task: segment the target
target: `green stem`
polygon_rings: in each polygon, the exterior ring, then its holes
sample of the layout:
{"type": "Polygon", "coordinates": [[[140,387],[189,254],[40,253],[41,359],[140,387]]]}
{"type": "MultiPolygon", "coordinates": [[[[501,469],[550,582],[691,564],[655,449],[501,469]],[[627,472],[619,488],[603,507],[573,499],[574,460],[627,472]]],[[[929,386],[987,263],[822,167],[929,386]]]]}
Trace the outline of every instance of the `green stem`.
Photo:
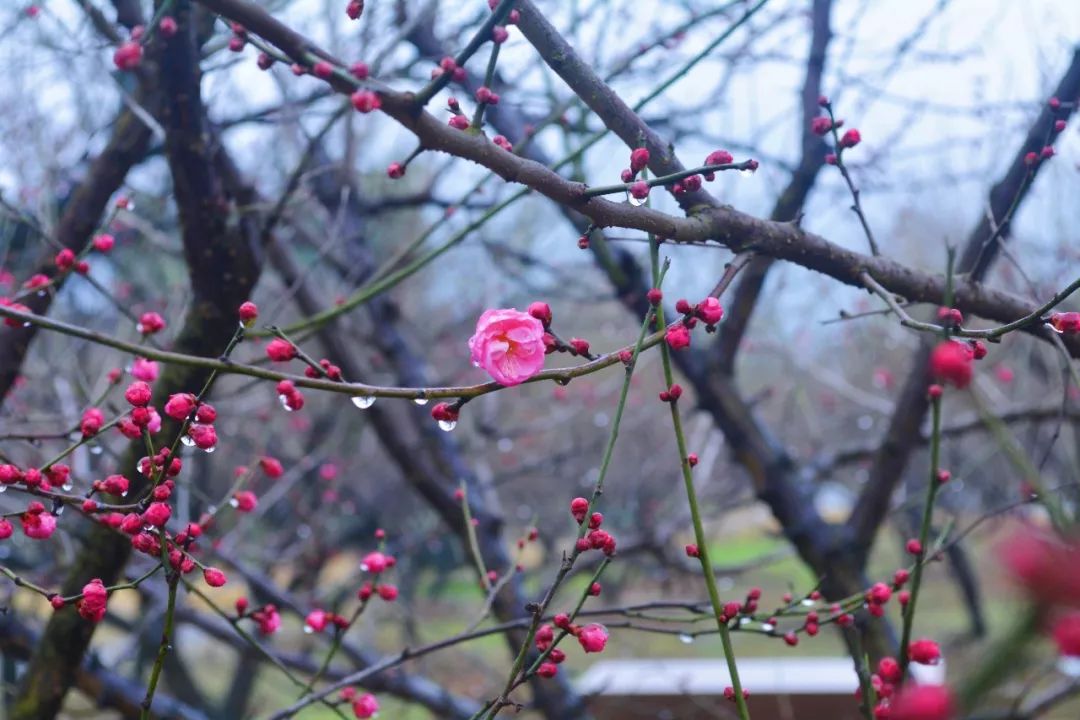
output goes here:
{"type": "MultiPolygon", "coordinates": [[[[480,27],[463,50],[455,58],[455,62],[458,67],[463,67],[470,57],[481,47],[484,42],[491,40],[492,31],[496,25],[501,24],[515,4],[515,0],[503,0],[480,27]]],[[[418,107],[423,107],[443,88],[452,80],[452,73],[443,72],[415,95],[415,99],[418,107]]]]}
{"type": "Polygon", "coordinates": [[[831,133],[834,139],[835,155],[835,163],[845,181],[853,200],[852,210],[856,213],[868,241],[872,256],[878,256],[880,252],[862,207],[860,197],[860,192],[854,183],[846,166],[843,161],[843,153],[845,148],[841,146],[840,137],[831,104],[827,104],[826,108],[831,122],[831,133]]]}
{"type": "Polygon", "coordinates": [[[54,465],[61,461],[80,447],[90,442],[100,438],[105,432],[118,424],[125,417],[121,415],[105,424],[100,429],[95,435],[82,438],[59,453],[54,457],[44,464],[40,466],[40,471],[45,472],[54,465]]]}
{"type": "MultiPolygon", "coordinates": [[[[562,630],[559,635],[554,638],[550,646],[537,657],[527,670],[522,671],[527,653],[519,653],[518,659],[521,663],[515,662],[516,667],[505,689],[498,699],[482,708],[473,718],[482,717],[486,720],[495,718],[508,703],[509,694],[532,676],[543,662],[549,657],[552,650],[569,634],[566,630],[562,630]]],[[[577,618],[589,596],[589,591],[593,583],[598,581],[612,559],[605,557],[601,562],[586,585],[575,606],[569,615],[571,623],[577,618]]],[[[525,646],[526,650],[532,643],[532,637],[525,646]]]]}
{"type": "MultiPolygon", "coordinates": [[[[485,74],[484,86],[490,90],[494,79],[494,75],[501,46],[501,43],[494,43],[489,58],[485,74]]],[[[478,103],[471,126],[478,129],[482,127],[483,118],[487,103],[483,102],[478,103]]]]}
{"type": "MultiPolygon", "coordinates": [[[[708,165],[683,170],[663,176],[658,176],[644,181],[650,188],[666,185],[694,175],[710,172],[717,172],[727,170],[747,170],[752,168],[755,161],[747,160],[742,162],[708,165]]],[[[622,192],[628,192],[633,183],[619,183],[610,185],[589,188],[582,194],[586,197],[591,197],[622,192]]]]}
{"type": "Polygon", "coordinates": [[[331,646],[328,650],[320,666],[317,671],[311,678],[300,693],[299,698],[305,697],[315,686],[324,675],[329,667],[332,660],[342,645],[345,635],[348,631],[359,618],[367,607],[368,601],[364,600],[361,604],[354,612],[345,628],[340,628],[335,625],[335,633],[331,646]]]}
{"type": "Polygon", "coordinates": [[[982,653],[983,661],[977,664],[975,671],[964,679],[957,689],[957,699],[960,711],[959,717],[965,717],[997,685],[1000,680],[1022,663],[1021,654],[1025,647],[1034,639],[1039,636],[1038,629],[1042,615],[1040,608],[1034,605],[1029,605],[1020,611],[1014,623],[1005,635],[982,653]]]}
{"type": "MultiPolygon", "coordinates": [[[[576,539],[583,538],[588,528],[588,521],[595,503],[603,492],[603,486],[618,436],[622,418],[624,414],[632,377],[639,355],[644,345],[653,312],[648,312],[642,323],[637,341],[634,347],[630,362],[626,366],[625,376],[621,389],[618,403],[596,483],[593,490],[585,517],[580,525],[576,539]]],[[[541,621],[557,590],[572,568],[580,553],[575,542],[574,548],[569,556],[565,556],[555,579],[539,605],[535,610],[524,640],[513,663],[507,683],[499,697],[485,706],[473,716],[473,720],[482,717],[493,708],[513,690],[516,679],[524,667],[528,652],[532,644],[541,621]]],[[[663,273],[658,273],[658,280],[662,280],[663,273]]]]}
{"type": "Polygon", "coordinates": [[[1011,434],[1004,422],[993,412],[989,409],[981,394],[972,386],[969,394],[977,413],[992,433],[1006,456],[1037,493],[1039,502],[1045,507],[1055,527],[1064,533],[1070,526],[1068,516],[1057,497],[1045,487],[1041,481],[1039,471],[1024,449],[1011,434]]]}
{"type": "MultiPolygon", "coordinates": [[[[678,400],[671,400],[669,404],[678,450],[683,478],[690,509],[695,538],[699,551],[699,557],[711,606],[716,619],[726,661],[731,679],[740,720],[749,720],[750,715],[743,694],[728,626],[721,619],[723,608],[709,556],[708,547],[689,462],[685,437],[678,408],[678,400]]],[[[674,381],[669,349],[666,343],[660,343],[665,387],[670,387],[674,381]]],[[[650,236],[650,254],[654,283],[659,277],[659,246],[654,236],[650,236]]],[[[658,328],[663,328],[665,324],[662,304],[658,305],[656,311],[658,328]]]]}
{"type": "MultiPolygon", "coordinates": [[[[291,682],[298,687],[305,687],[305,683],[294,675],[277,656],[265,649],[259,642],[240,626],[236,617],[230,615],[224,611],[203,591],[185,578],[181,578],[187,589],[203,600],[210,607],[213,612],[230,624],[234,631],[254,650],[282,673],[291,682]]],[[[324,697],[318,700],[343,720],[347,720],[343,712],[324,697]]]]}
{"type": "Polygon", "coordinates": [[[932,432],[930,440],[930,469],[928,484],[919,537],[920,545],[922,553],[914,566],[911,583],[910,599],[903,613],[903,625],[900,652],[900,660],[901,674],[906,673],[910,661],[909,654],[909,647],[923,570],[929,551],[928,543],[934,502],[940,486],[938,478],[940,455],[941,421],[941,396],[931,398],[932,424],[932,432]]]}
{"type": "MultiPolygon", "coordinates": [[[[610,557],[605,557],[601,562],[586,585],[577,603],[569,615],[570,621],[573,622],[580,614],[586,601],[590,595],[591,586],[598,581],[611,561],[610,557]]],[[[550,647],[539,655],[522,677],[522,682],[533,674],[550,655],[552,649],[556,648],[559,642],[570,633],[564,630],[553,641],[550,647]]]]}
{"type": "Polygon", "coordinates": [[[874,720],[873,709],[877,703],[877,697],[872,684],[869,658],[863,650],[860,631],[853,626],[842,627],[842,634],[849,647],[851,657],[853,658],[862,696],[860,710],[867,720],[874,720]]]}
{"type": "Polygon", "coordinates": [[[468,500],[468,491],[463,481],[460,486],[462,497],[461,501],[465,524],[465,531],[470,552],[481,579],[482,586],[485,592],[490,592],[491,584],[488,573],[479,545],[472,519],[471,511],[468,500]]]}
{"type": "MultiPolygon", "coordinates": [[[[152,669],[146,693],[141,705],[140,720],[150,720],[152,702],[167,654],[171,647],[174,625],[176,598],[179,581],[179,570],[175,570],[169,579],[168,584],[168,595],[163,632],[156,659],[152,669]]],[[[166,539],[162,531],[161,536],[163,554],[167,557],[166,539]]]]}
{"type": "MultiPolygon", "coordinates": [[[[382,270],[376,272],[371,281],[351,296],[346,302],[327,309],[304,320],[288,326],[282,331],[293,334],[305,330],[316,329],[333,319],[352,310],[411,276],[451,249],[459,244],[497,214],[520,198],[528,194],[528,190],[521,190],[492,208],[441,244],[430,250],[395,272],[386,273],[382,270]]],[[[410,251],[421,244],[431,233],[424,234],[406,249],[410,251]]],[[[392,267],[405,253],[392,257],[387,266],[392,267]]],[[[432,226],[432,231],[438,226],[432,226]]]]}

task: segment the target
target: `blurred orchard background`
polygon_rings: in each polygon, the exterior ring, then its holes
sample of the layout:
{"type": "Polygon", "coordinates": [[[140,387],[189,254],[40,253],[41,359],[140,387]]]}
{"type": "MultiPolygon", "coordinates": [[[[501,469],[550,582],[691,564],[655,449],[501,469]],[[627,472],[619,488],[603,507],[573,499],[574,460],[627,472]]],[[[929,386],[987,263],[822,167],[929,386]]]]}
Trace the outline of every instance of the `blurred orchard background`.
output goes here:
{"type": "MultiPolygon", "coordinates": [[[[489,378],[471,365],[466,343],[482,310],[549,302],[560,338],[585,338],[597,354],[634,344],[641,323],[648,244],[642,231],[609,227],[580,250],[581,216],[474,163],[435,151],[418,154],[400,180],[386,174],[418,147],[414,135],[387,114],[359,114],[320,78],[256,65],[257,47],[230,50],[231,29],[199,3],[175,2],[197,27],[207,188],[195,172],[177,192],[171,135],[181,125],[165,98],[179,78],[150,42],[140,75],[114,66],[113,50],[155,11],[140,0],[18,0],[0,9],[0,293],[12,295],[59,250],[107,230],[116,248],[87,256],[90,272],[50,285],[37,313],[138,344],[137,317],[154,310],[168,322],[146,345],[172,348],[197,304],[196,275],[231,298],[219,255],[185,255],[184,201],[221,216],[223,234],[254,233],[261,272],[252,291],[238,296],[260,306],[258,326],[298,327],[290,337],[309,355],[339,364],[348,380],[418,387],[473,385],[489,378]],[[349,310],[317,325],[304,320],[343,304],[349,310]]],[[[226,374],[212,389],[219,443],[213,454],[183,447],[184,471],[172,497],[174,520],[218,511],[201,553],[230,579],[205,595],[229,615],[237,598],[278,604],[282,629],[260,642],[277,660],[252,649],[204,599],[183,589],[160,691],[213,718],[263,717],[298,697],[275,663],[307,678],[326,655],[331,633],[304,633],[304,616],[314,607],[352,609],[377,528],[385,531],[398,598],[374,604],[349,632],[326,677],[339,678],[401,651],[526,615],[524,604],[540,600],[577,533],[567,505],[595,485],[625,375],[616,367],[570,381],[530,383],[469,401],[452,431],[441,431],[425,406],[387,397],[359,409],[343,394],[306,390],[303,410],[286,413],[271,381],[226,374]],[[493,604],[485,602],[453,492],[466,484],[486,565],[508,579],[493,604]],[[251,513],[229,506],[238,466],[254,468],[245,486],[259,499],[251,513]],[[279,478],[258,468],[263,456],[281,461],[279,478]]],[[[719,147],[761,163],[756,172],[722,171],[708,188],[722,205],[801,227],[861,253],[867,244],[846,183],[809,127],[821,93],[863,141],[843,155],[882,254],[923,273],[944,273],[948,246],[963,248],[991,210],[990,188],[1007,177],[1062,79],[1079,73],[1080,5],[1074,2],[793,0],[760,2],[537,0],[535,6],[594,70],[691,166],[719,147]]],[[[925,335],[901,326],[876,296],[798,264],[752,260],[721,298],[728,316],[714,335],[699,330],[676,366],[687,445],[699,460],[694,475],[720,594],[740,601],[755,586],[770,609],[827,583],[830,562],[856,573],[845,593],[891,578],[918,530],[928,474],[924,393],[925,335]],[[791,493],[799,513],[777,520],[775,493],[791,493]]],[[[953,474],[938,496],[934,532],[972,530],[927,568],[915,633],[940,641],[950,678],[978,659],[1019,603],[997,560],[995,545],[1022,523],[1046,522],[1043,508],[1028,504],[1023,467],[1038,466],[1043,484],[1071,504],[1077,474],[1076,387],[1068,387],[1056,347],[1026,333],[1012,333],[978,363],[971,389],[947,397],[940,464],[953,474]]],[[[590,607],[623,608],[659,600],[704,601],[700,565],[683,551],[693,537],[657,352],[641,353],[599,509],[619,548],[590,607]]],[[[70,334],[0,329],[0,461],[34,467],[64,448],[83,411],[109,387],[109,369],[131,371],[135,356],[70,334]]],[[[424,88],[440,58],[459,52],[491,11],[484,1],[369,0],[359,21],[347,17],[345,0],[268,0],[257,4],[337,57],[367,63],[371,76],[399,91],[424,88]]],[[[485,133],[525,142],[522,154],[592,186],[618,183],[630,149],[599,118],[549,66],[517,26],[509,25],[493,84],[500,101],[487,109],[485,133]]],[[[1080,263],[1080,142],[1071,120],[1030,184],[1012,189],[1016,212],[982,281],[1038,305],[1075,279],[1080,263]]],[[[99,689],[140,701],[167,616],[163,582],[113,594],[62,717],[138,717],[99,689]]],[[[369,684],[388,718],[468,717],[501,689],[517,646],[497,632],[374,675],[369,684]]],[[[719,639],[702,622],[667,625],[616,614],[603,656],[571,648],[547,699],[522,690],[528,717],[586,717],[571,701],[574,681],[596,658],[723,657],[719,639]]],[[[0,543],[2,565],[44,587],[59,587],[82,556],[91,523],[69,508],[47,544],[17,535],[0,543]]],[[[46,598],[0,582],[2,679],[9,710],[52,611],[46,598]]],[[[706,297],[735,255],[717,246],[666,244],[665,304],[706,297]]],[[[832,626],[790,648],[777,636],[733,632],[738,657],[845,656],[849,649],[832,626]]],[[[131,441],[112,430],[68,456],[77,493],[122,467],[131,441]]],[[[1025,656],[990,707],[1005,709],[1061,680],[1047,641],[1041,652],[1025,656]]],[[[473,109],[489,48],[467,63],[468,78],[439,92],[427,109],[445,123],[450,95],[473,109]]],[[[553,611],[581,594],[602,556],[583,555],[553,611]]],[[[264,336],[242,342],[231,360],[267,367],[264,336]]],[[[123,410],[128,375],[101,405],[108,418],[123,410]]],[[[681,216],[676,197],[655,189],[651,207],[681,216]]],[[[20,513],[28,498],[11,491],[0,498],[3,513],[20,513]]],[[[151,566],[140,555],[124,571],[133,578],[151,566]]],[[[891,604],[881,625],[900,626],[899,609],[891,604]]],[[[299,717],[334,717],[316,703],[299,717]]],[[[1044,717],[1076,717],[1067,703],[1044,717]]],[[[553,353],[547,368],[578,362],[553,353]]]]}

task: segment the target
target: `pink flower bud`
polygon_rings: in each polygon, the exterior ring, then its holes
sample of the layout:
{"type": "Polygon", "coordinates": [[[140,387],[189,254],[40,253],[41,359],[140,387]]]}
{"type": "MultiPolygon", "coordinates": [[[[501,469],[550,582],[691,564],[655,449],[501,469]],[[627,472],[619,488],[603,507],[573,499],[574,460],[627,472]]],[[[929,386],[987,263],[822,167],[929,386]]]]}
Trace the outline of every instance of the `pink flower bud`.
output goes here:
{"type": "Polygon", "coordinates": [[[212,567],[208,567],[204,569],[203,575],[205,582],[212,587],[219,587],[224,586],[227,582],[227,577],[225,573],[219,569],[212,567]]]}

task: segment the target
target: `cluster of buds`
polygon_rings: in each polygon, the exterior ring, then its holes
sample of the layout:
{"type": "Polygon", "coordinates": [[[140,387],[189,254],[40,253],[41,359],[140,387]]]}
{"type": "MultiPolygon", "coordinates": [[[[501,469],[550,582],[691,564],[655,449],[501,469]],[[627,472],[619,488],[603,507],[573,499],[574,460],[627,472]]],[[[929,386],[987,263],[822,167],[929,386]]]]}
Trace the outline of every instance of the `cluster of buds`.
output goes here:
{"type": "Polygon", "coordinates": [[[584,652],[589,653],[598,653],[604,651],[608,638],[608,634],[607,630],[603,625],[592,623],[581,627],[571,624],[565,629],[568,633],[576,637],[584,652]]]}
{"type": "Polygon", "coordinates": [[[568,352],[572,355],[585,357],[591,359],[589,341],[579,338],[573,338],[566,343],[562,343],[551,331],[551,327],[553,320],[553,313],[547,302],[536,301],[530,304],[526,310],[527,314],[541,322],[544,332],[542,338],[546,354],[551,354],[557,352],[568,352]]]}
{"type": "MultiPolygon", "coordinates": [[[[15,301],[8,297],[0,296],[0,306],[6,307],[12,310],[24,313],[32,313],[32,309],[28,306],[22,303],[15,301]]],[[[16,318],[4,317],[4,325],[7,327],[17,328],[21,326],[26,326],[16,318]]]]}
{"type": "Polygon", "coordinates": [[[557,674],[559,665],[564,662],[566,655],[562,650],[553,646],[555,642],[554,627],[577,639],[584,652],[589,653],[598,653],[604,651],[608,638],[608,630],[602,625],[594,623],[581,626],[574,624],[566,613],[559,613],[553,619],[553,624],[544,624],[539,627],[535,635],[535,645],[540,652],[548,654],[537,670],[537,674],[545,678],[551,678],[557,674]]]}
{"type": "MultiPolygon", "coordinates": [[[[100,622],[106,615],[108,592],[100,578],[94,578],[83,587],[81,596],[76,602],[77,612],[81,617],[94,623],[100,622]]],[[[64,604],[63,598],[59,596],[51,596],[50,601],[55,609],[61,609],[64,604]]]]}
{"type": "Polygon", "coordinates": [[[496,105],[499,103],[500,97],[499,95],[486,86],[481,86],[475,91],[474,96],[477,102],[481,104],[496,105]]]}
{"type": "Polygon", "coordinates": [[[361,89],[354,92],[350,97],[350,101],[356,111],[365,114],[372,112],[381,108],[382,102],[380,96],[375,92],[370,90],[361,89]]]}
{"type": "MultiPolygon", "coordinates": [[[[630,167],[622,170],[620,176],[623,183],[627,184],[627,191],[634,204],[642,204],[649,195],[650,185],[644,180],[636,179],[647,166],[650,158],[649,151],[645,148],[636,148],[631,152],[630,167]]],[[[676,196],[700,190],[703,181],[715,181],[716,166],[733,164],[733,156],[727,150],[717,150],[712,152],[705,158],[704,166],[712,168],[700,174],[691,174],[672,183],[670,189],[676,196]]],[[[745,167],[752,172],[758,168],[757,161],[752,160],[745,167]]]]}
{"type": "Polygon", "coordinates": [[[360,569],[367,572],[377,575],[387,571],[395,566],[397,561],[392,555],[388,555],[375,551],[364,556],[360,563],[360,569]]]}
{"type": "Polygon", "coordinates": [[[152,396],[152,391],[150,386],[146,381],[136,380],[127,387],[124,394],[125,399],[132,407],[129,414],[118,422],[116,427],[121,434],[130,439],[139,439],[142,435],[143,428],[151,434],[158,432],[161,428],[162,420],[156,409],[150,403],[152,396]]]}
{"type": "Polygon", "coordinates": [[[201,401],[194,395],[190,393],[175,393],[169,397],[163,409],[166,415],[181,422],[191,419],[191,423],[188,427],[183,441],[185,445],[197,447],[210,453],[215,449],[217,442],[216,430],[213,424],[217,417],[216,410],[211,404],[201,401]]]}
{"type": "Polygon", "coordinates": [[[145,312],[140,317],[135,329],[141,334],[145,336],[153,335],[158,333],[166,327],[166,323],[160,314],[156,312],[145,312]]]}
{"type": "Polygon", "coordinates": [[[22,287],[27,291],[37,290],[39,295],[45,295],[45,290],[51,282],[47,275],[40,273],[35,273],[28,278],[23,284],[22,287]]]}
{"type": "Polygon", "coordinates": [[[680,398],[683,392],[682,388],[679,384],[674,383],[666,390],[661,391],[658,395],[660,402],[675,402],[680,398]]]}
{"type": "MultiPolygon", "coordinates": [[[[903,673],[900,663],[894,657],[886,656],[879,661],[875,672],[871,676],[871,683],[878,701],[874,709],[875,717],[895,718],[898,706],[900,717],[919,718],[941,718],[936,712],[928,715],[910,715],[913,703],[912,697],[904,697],[914,688],[931,687],[936,691],[945,689],[934,686],[917,686],[911,685],[901,688],[903,673]]],[[[939,645],[932,640],[923,638],[911,642],[908,647],[908,656],[911,662],[932,665],[940,661],[941,655],[939,645]]],[[[936,708],[939,703],[932,703],[932,708],[936,708]]],[[[928,697],[919,702],[925,702],[928,697]]]]}
{"type": "Polygon", "coordinates": [[[57,253],[54,259],[58,272],[63,273],[74,271],[79,274],[86,275],[89,271],[89,263],[84,260],[77,258],[74,252],[68,248],[64,248],[57,253]]]}
{"type": "Polygon", "coordinates": [[[681,321],[670,324],[665,331],[665,339],[669,347],[673,350],[679,350],[689,347],[691,336],[690,332],[700,321],[704,323],[707,332],[715,332],[717,325],[723,317],[724,311],[718,299],[710,296],[694,306],[685,299],[677,300],[675,307],[676,311],[683,315],[681,321]]]}
{"type": "MultiPolygon", "coordinates": [[[[78,255],[69,248],[65,248],[59,250],[53,259],[58,275],[74,271],[84,275],[90,271],[90,263],[83,259],[85,253],[78,255]]],[[[47,275],[41,272],[30,275],[23,283],[23,289],[29,293],[35,292],[43,296],[54,281],[47,275]]],[[[147,313],[139,320],[138,329],[141,335],[150,335],[166,326],[159,313],[147,313]]],[[[117,242],[112,235],[103,233],[94,236],[91,247],[101,253],[108,253],[117,242]]],[[[27,305],[13,298],[0,296],[0,306],[27,313],[32,312],[27,305]]],[[[0,285],[5,285],[14,281],[14,276],[8,271],[0,269],[0,285]]],[[[24,324],[12,317],[4,317],[4,325],[10,327],[18,327],[24,324]]],[[[122,198],[117,201],[118,208],[122,200],[126,205],[126,200],[122,198]]]]}
{"type": "Polygon", "coordinates": [[[939,307],[937,313],[937,318],[946,328],[957,329],[961,327],[963,322],[963,316],[960,310],[956,308],[946,307],[939,307]]]}
{"type": "MultiPolygon", "coordinates": [[[[392,556],[379,551],[373,551],[364,556],[361,561],[360,569],[375,576],[376,580],[385,572],[393,568],[396,564],[396,559],[392,556]]],[[[357,596],[363,602],[367,602],[375,593],[385,602],[392,602],[398,598],[398,588],[393,584],[382,582],[365,582],[358,591],[357,596]]]]}
{"type": "Polygon", "coordinates": [[[298,354],[298,349],[288,340],[281,338],[275,338],[266,344],[265,351],[267,357],[274,362],[288,362],[296,358],[298,354]]]}
{"type": "Polygon", "coordinates": [[[239,618],[247,617],[254,621],[260,634],[267,636],[276,632],[281,627],[281,618],[277,607],[273,604],[267,604],[249,613],[247,611],[247,607],[248,603],[246,598],[241,598],[236,601],[237,614],[239,618]]]}
{"type": "Polygon", "coordinates": [[[835,118],[832,112],[831,103],[827,97],[823,95],[818,98],[818,105],[827,111],[827,115],[813,118],[810,125],[811,132],[818,136],[823,137],[831,133],[837,136],[835,152],[826,154],[825,162],[830,165],[836,165],[840,162],[839,158],[843,150],[853,148],[861,142],[861,133],[855,128],[847,129],[841,137],[838,132],[844,126],[844,120],[835,118]]]}
{"type": "Polygon", "coordinates": [[[528,543],[536,542],[539,536],[539,530],[534,527],[528,530],[524,537],[520,537],[517,541],[517,546],[519,550],[524,549],[525,545],[528,543]]]}
{"type": "Polygon", "coordinates": [[[976,357],[977,346],[952,340],[945,340],[938,344],[931,353],[929,364],[931,376],[937,381],[942,383],[947,382],[958,388],[963,388],[970,384],[974,373],[973,363],[976,357]]]}
{"type": "Polygon", "coordinates": [[[342,630],[348,629],[349,624],[349,620],[345,617],[339,614],[327,612],[320,609],[315,609],[308,613],[305,619],[303,628],[306,633],[321,633],[329,626],[342,630]]]}
{"type": "Polygon", "coordinates": [[[133,28],[129,39],[118,46],[113,53],[113,63],[120,71],[132,71],[140,65],[143,57],[143,49],[141,41],[144,33],[144,28],[140,25],[133,28]]]}
{"type": "Polygon", "coordinates": [[[497,146],[508,152],[513,152],[513,145],[505,136],[501,135],[496,135],[492,138],[492,142],[497,146]]]}
{"type": "Polygon", "coordinates": [[[296,387],[294,383],[288,380],[280,380],[276,387],[279,400],[286,411],[290,412],[297,411],[303,408],[305,400],[303,395],[296,387]]]}
{"type": "Polygon", "coordinates": [[[812,132],[816,135],[823,137],[827,135],[835,129],[841,128],[844,123],[844,119],[834,120],[827,116],[817,116],[812,119],[810,127],[812,132]]]}
{"type": "Polygon", "coordinates": [[[234,493],[233,497],[230,501],[230,505],[235,508],[237,512],[244,513],[250,513],[256,509],[258,502],[258,498],[254,492],[247,490],[239,490],[234,493]]]}
{"type": "MultiPolygon", "coordinates": [[[[448,108],[451,112],[451,116],[448,122],[449,126],[459,130],[467,130],[470,126],[470,121],[461,108],[459,101],[454,97],[451,96],[447,102],[448,108]]],[[[449,60],[453,62],[451,58],[447,58],[443,61],[449,60]]]]}
{"type": "MultiPolygon", "coordinates": [[[[648,150],[642,146],[631,151],[630,158],[630,167],[622,170],[620,176],[623,183],[632,183],[637,176],[647,167],[650,159],[650,154],[648,150]]],[[[639,185],[643,186],[643,190],[637,191],[632,189],[631,194],[638,199],[644,199],[648,194],[648,185],[642,181],[639,185]]]]}
{"type": "Polygon", "coordinates": [[[305,367],[305,376],[313,379],[321,377],[325,377],[330,380],[339,381],[343,381],[343,375],[340,367],[334,364],[328,358],[323,358],[318,361],[319,369],[309,366],[305,367]]]}
{"type": "Polygon", "coordinates": [[[231,22],[230,27],[232,34],[228,44],[228,49],[233,52],[237,53],[242,52],[246,45],[247,41],[247,32],[244,26],[236,22],[231,22]]]}
{"type": "MultiPolygon", "coordinates": [[[[726,686],[723,692],[725,699],[726,699],[732,702],[736,702],[736,694],[733,686],[726,686]]],[[[742,696],[744,700],[750,698],[750,691],[746,688],[742,688],[742,696]]]]}
{"type": "Polygon", "coordinates": [[[736,620],[743,615],[752,615],[758,610],[758,602],[761,596],[761,592],[760,588],[754,587],[749,590],[743,602],[733,601],[729,601],[724,604],[718,618],[721,623],[729,623],[736,620]]]}
{"type": "MultiPolygon", "coordinates": [[[[23,532],[29,538],[37,540],[48,539],[55,532],[57,525],[57,517],[46,510],[44,505],[38,501],[33,501],[28,504],[27,508],[19,517],[23,532]]],[[[14,533],[10,522],[4,517],[0,522],[0,540],[9,538],[14,533]]]]}
{"type": "MultiPolygon", "coordinates": [[[[708,166],[723,165],[728,165],[733,163],[734,159],[731,153],[725,150],[716,150],[711,153],[705,158],[704,165],[708,166]]],[[[703,173],[704,180],[710,182],[715,179],[715,171],[707,171],[703,173]]],[[[755,160],[750,160],[746,168],[752,172],[757,170],[759,163],[755,160]]]]}
{"type": "Polygon", "coordinates": [[[32,467],[22,470],[14,464],[0,464],[0,487],[5,487],[11,485],[22,484],[31,489],[38,488],[44,486],[51,488],[61,488],[69,486],[70,468],[67,464],[55,463],[41,470],[32,467]]]}
{"type": "MultiPolygon", "coordinates": [[[[183,463],[179,457],[172,456],[170,448],[162,447],[151,457],[143,457],[137,464],[138,471],[144,476],[151,479],[159,478],[163,475],[168,478],[176,477],[182,471],[183,463]]],[[[109,480],[119,478],[126,481],[122,476],[115,475],[107,477],[104,485],[109,486],[109,480]]],[[[123,494],[109,490],[113,494],[123,494]]],[[[126,485],[123,490],[126,492],[126,485]]]]}
{"type": "Polygon", "coordinates": [[[213,452],[217,444],[217,435],[213,423],[216,418],[216,412],[210,404],[204,402],[199,405],[195,413],[195,421],[188,427],[186,437],[182,439],[185,445],[191,445],[207,452],[213,452]]]}
{"type": "MultiPolygon", "coordinates": [[[[588,516],[588,529],[584,536],[577,540],[576,549],[579,553],[586,552],[591,549],[601,550],[604,554],[610,557],[615,553],[616,543],[614,536],[601,528],[604,519],[602,513],[594,512],[588,516]]],[[[589,507],[589,501],[582,497],[576,497],[571,503],[570,507],[572,515],[579,525],[585,523],[589,507]]]]}
{"type": "MultiPolygon", "coordinates": [[[[1056,136],[1065,130],[1067,125],[1065,117],[1058,117],[1053,123],[1049,138],[1049,142],[1038,151],[1030,151],[1024,155],[1024,164],[1033,169],[1043,161],[1050,159],[1057,153],[1052,143],[1056,136]]],[[[1051,97],[1048,101],[1048,106],[1054,115],[1067,115],[1068,110],[1058,97],[1051,97]]]]}
{"type": "Polygon", "coordinates": [[[873,585],[866,591],[865,596],[868,612],[875,617],[880,617],[884,615],[884,607],[892,597],[893,589],[888,585],[879,581],[873,585]]]}
{"type": "Polygon", "coordinates": [[[431,70],[431,79],[434,80],[444,75],[449,75],[452,81],[460,83],[464,82],[466,78],[466,73],[465,68],[459,66],[453,57],[446,56],[441,59],[436,67],[431,70]]]}
{"type": "Polygon", "coordinates": [[[698,191],[702,185],[702,175],[694,174],[681,179],[672,184],[671,189],[672,193],[677,196],[698,191]]]}

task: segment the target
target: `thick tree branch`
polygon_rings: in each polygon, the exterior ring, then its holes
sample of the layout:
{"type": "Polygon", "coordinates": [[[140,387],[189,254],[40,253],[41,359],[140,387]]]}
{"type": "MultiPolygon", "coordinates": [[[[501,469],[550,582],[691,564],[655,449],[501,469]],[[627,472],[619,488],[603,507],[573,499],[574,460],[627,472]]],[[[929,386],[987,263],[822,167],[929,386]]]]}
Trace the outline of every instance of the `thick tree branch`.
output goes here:
{"type": "MultiPolygon", "coordinates": [[[[652,233],[675,242],[716,242],[737,252],[752,251],[820,272],[848,285],[862,287],[861,272],[867,272],[889,290],[914,302],[942,303],[946,282],[941,276],[923,272],[888,259],[847,250],[792,224],[760,219],[724,206],[704,190],[679,196],[684,209],[693,208],[691,216],[679,218],[652,209],[585,196],[585,185],[567,180],[538,163],[504,151],[481,135],[453,129],[417,107],[411,97],[376,84],[385,112],[415,134],[423,147],[477,162],[508,181],[523,184],[585,216],[599,227],[617,226],[652,233]]],[[[561,73],[619,137],[634,147],[642,137],[650,151],[650,170],[661,175],[685,171],[666,144],[585,65],[529,2],[522,2],[520,27],[537,49],[552,58],[553,69],[561,73]]],[[[202,5],[242,23],[299,62],[333,57],[247,0],[198,0],[202,5]]],[[[1021,298],[971,282],[957,284],[955,305],[967,313],[1009,323],[1031,312],[1035,307],[1021,298]]],[[[338,92],[351,93],[358,84],[343,73],[334,75],[328,81],[338,92]]],[[[1080,339],[1067,340],[1071,354],[1080,357],[1080,339]]],[[[1024,330],[1043,335],[1043,329],[1035,323],[1024,330]]]]}

